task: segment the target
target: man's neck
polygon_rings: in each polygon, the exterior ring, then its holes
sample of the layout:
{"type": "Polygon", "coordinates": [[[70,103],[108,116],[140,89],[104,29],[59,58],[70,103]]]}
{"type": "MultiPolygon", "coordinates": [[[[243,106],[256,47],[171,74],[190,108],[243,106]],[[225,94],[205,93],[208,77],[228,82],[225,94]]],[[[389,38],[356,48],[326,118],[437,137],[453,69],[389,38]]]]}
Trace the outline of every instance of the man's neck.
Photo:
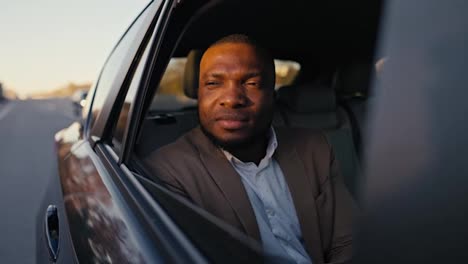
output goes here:
{"type": "Polygon", "coordinates": [[[258,166],[260,162],[265,156],[268,143],[268,137],[264,137],[247,144],[241,146],[235,147],[223,148],[227,151],[232,155],[243,162],[254,162],[258,166]]]}

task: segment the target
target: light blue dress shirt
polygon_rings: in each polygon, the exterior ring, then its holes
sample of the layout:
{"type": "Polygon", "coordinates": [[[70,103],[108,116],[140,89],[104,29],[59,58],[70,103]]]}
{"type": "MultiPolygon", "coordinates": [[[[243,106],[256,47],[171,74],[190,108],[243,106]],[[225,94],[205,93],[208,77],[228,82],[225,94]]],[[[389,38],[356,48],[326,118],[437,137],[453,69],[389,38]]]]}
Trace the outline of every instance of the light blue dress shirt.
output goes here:
{"type": "Polygon", "coordinates": [[[281,169],[278,164],[272,157],[278,145],[275,131],[271,127],[269,141],[265,157],[260,162],[258,166],[252,162],[244,163],[226,151],[223,151],[228,160],[240,176],[247,193],[255,214],[261,237],[263,246],[266,253],[289,260],[293,263],[312,263],[304,247],[302,236],[299,223],[296,212],[290,192],[281,169]]]}

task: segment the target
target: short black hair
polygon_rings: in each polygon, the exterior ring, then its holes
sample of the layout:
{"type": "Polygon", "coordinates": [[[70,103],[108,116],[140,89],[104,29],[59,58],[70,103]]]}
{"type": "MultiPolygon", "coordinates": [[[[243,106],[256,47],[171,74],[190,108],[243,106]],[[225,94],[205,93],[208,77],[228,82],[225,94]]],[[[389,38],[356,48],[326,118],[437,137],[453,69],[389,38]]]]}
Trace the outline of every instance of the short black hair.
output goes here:
{"type": "Polygon", "coordinates": [[[214,46],[219,44],[228,43],[242,43],[249,44],[256,47],[257,48],[259,48],[259,46],[258,42],[249,36],[244,34],[233,34],[223,37],[212,44],[211,46],[214,46]]]}
{"type": "Polygon", "coordinates": [[[223,37],[219,39],[209,46],[208,49],[215,46],[222,44],[231,43],[241,43],[249,45],[255,48],[255,49],[260,56],[262,60],[266,63],[266,66],[271,68],[273,76],[274,79],[275,77],[275,68],[273,56],[271,55],[269,51],[259,44],[256,40],[249,36],[245,34],[241,34],[237,33],[235,34],[231,34],[223,37]]]}
{"type": "Polygon", "coordinates": [[[273,62],[273,58],[269,52],[254,39],[251,37],[247,35],[243,34],[230,34],[216,41],[208,47],[210,48],[217,45],[221,44],[230,43],[242,43],[247,44],[254,47],[262,56],[265,59],[272,60],[273,62]]]}

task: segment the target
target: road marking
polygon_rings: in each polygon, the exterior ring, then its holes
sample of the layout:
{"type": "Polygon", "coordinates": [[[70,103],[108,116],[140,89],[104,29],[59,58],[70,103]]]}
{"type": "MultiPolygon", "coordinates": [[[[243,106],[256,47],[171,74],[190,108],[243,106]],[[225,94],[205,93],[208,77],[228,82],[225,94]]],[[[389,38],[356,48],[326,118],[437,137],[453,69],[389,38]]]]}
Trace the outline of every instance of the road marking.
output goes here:
{"type": "Polygon", "coordinates": [[[10,102],[5,105],[7,106],[3,106],[1,109],[0,107],[0,120],[4,118],[13,107],[14,105],[14,104],[10,102]]]}

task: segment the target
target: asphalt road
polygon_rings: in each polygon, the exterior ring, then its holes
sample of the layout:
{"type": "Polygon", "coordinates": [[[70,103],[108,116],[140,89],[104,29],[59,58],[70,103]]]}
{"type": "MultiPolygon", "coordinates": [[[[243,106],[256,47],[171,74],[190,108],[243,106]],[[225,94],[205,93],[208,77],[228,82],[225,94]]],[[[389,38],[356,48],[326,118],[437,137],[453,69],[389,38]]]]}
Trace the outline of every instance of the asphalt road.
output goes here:
{"type": "Polygon", "coordinates": [[[0,263],[35,263],[35,219],[41,198],[46,188],[46,179],[56,168],[53,140],[55,132],[71,124],[77,117],[74,112],[72,102],[64,99],[52,99],[48,100],[35,100],[0,102],[0,212],[0,263]]]}

